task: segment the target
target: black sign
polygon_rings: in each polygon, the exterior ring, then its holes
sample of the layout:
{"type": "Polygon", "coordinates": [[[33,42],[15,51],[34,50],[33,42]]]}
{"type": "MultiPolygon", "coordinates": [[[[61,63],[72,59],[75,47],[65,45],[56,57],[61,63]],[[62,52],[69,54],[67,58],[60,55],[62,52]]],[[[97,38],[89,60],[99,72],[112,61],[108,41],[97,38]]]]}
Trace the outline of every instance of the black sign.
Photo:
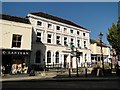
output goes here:
{"type": "Polygon", "coordinates": [[[20,51],[16,50],[2,50],[2,54],[5,55],[29,55],[30,53],[30,52],[23,50],[25,51],[20,50],[22,51],[18,50],[20,51]]]}

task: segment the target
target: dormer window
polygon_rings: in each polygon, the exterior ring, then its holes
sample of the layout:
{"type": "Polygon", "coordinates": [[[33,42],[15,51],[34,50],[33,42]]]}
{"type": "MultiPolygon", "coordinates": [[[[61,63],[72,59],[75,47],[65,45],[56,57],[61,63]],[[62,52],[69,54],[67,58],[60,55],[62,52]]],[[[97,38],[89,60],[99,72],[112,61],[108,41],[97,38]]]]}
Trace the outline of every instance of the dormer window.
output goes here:
{"type": "Polygon", "coordinates": [[[56,26],[56,29],[59,30],[60,30],[60,26],[56,26]]]}
{"type": "Polygon", "coordinates": [[[41,21],[37,21],[37,24],[38,26],[42,26],[42,22],[41,21]]]}

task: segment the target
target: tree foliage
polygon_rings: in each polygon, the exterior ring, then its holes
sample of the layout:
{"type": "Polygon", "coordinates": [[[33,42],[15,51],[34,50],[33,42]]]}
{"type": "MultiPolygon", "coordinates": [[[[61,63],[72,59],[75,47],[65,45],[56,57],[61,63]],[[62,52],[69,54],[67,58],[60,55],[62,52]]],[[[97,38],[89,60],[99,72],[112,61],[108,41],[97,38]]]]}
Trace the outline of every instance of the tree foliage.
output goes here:
{"type": "Polygon", "coordinates": [[[108,41],[112,47],[113,48],[116,50],[116,54],[119,55],[120,55],[120,18],[119,16],[117,24],[115,24],[113,23],[111,27],[108,29],[107,38],[108,41]]]}

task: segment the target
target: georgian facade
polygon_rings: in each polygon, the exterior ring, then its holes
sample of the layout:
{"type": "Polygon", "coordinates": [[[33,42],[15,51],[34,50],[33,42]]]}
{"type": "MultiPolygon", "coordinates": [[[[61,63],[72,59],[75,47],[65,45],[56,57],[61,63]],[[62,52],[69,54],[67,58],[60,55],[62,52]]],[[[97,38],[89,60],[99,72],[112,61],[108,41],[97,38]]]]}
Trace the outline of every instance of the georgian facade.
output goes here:
{"type": "Polygon", "coordinates": [[[81,54],[78,60],[78,65],[81,66],[81,64],[85,62],[85,60],[90,63],[91,63],[91,59],[90,44],[90,35],[89,37],[90,31],[70,21],[54,16],[45,13],[39,12],[37,13],[31,13],[27,15],[28,18],[31,24],[33,29],[32,42],[32,52],[33,52],[31,56],[31,63],[43,65],[43,64],[55,66],[60,65],[63,67],[69,67],[76,68],[76,58],[72,53],[71,55],[70,43],[74,43],[73,44],[81,54]]]}

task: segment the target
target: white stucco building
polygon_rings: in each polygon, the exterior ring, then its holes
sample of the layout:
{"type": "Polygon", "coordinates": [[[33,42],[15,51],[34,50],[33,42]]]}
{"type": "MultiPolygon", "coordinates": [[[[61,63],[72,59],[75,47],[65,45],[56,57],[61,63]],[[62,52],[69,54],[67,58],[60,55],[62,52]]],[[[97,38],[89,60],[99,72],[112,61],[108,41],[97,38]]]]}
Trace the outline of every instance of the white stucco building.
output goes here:
{"type": "MultiPolygon", "coordinates": [[[[27,68],[29,65],[31,49],[31,42],[32,28],[30,24],[28,19],[23,18],[9,15],[4,14],[0,14],[0,27],[1,27],[0,31],[1,35],[0,38],[1,36],[0,45],[0,51],[2,51],[1,56],[2,56],[2,60],[0,64],[2,64],[5,68],[6,71],[5,72],[6,74],[11,73],[19,72],[20,73],[24,73],[24,70],[23,69],[27,68]]],[[[25,73],[27,73],[26,71],[25,73]]]]}
{"type": "Polygon", "coordinates": [[[31,13],[27,15],[27,17],[29,20],[32,26],[33,33],[32,34],[32,48],[31,63],[40,65],[44,65],[45,64],[51,66],[57,66],[68,67],[76,68],[76,57],[71,54],[70,43],[73,43],[75,47],[76,47],[79,52],[81,52],[80,58],[78,60],[78,65],[81,66],[81,64],[85,62],[85,59],[87,62],[91,62],[90,42],[90,31],[85,28],[70,21],[45,13],[41,12],[37,12],[35,13],[31,13]]]}

